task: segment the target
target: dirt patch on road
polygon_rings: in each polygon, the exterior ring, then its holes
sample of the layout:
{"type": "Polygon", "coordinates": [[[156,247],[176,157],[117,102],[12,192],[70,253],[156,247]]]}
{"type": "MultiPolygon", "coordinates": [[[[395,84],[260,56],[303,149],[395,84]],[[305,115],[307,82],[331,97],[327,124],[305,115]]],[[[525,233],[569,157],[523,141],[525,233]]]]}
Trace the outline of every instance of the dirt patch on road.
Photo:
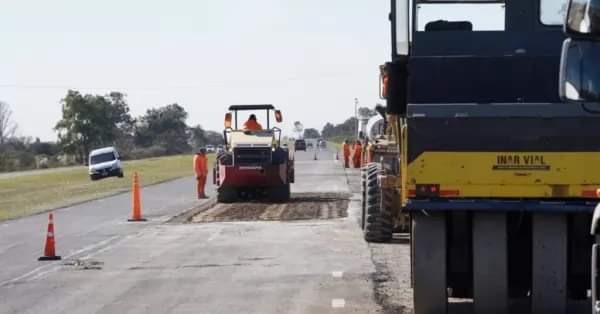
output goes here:
{"type": "Polygon", "coordinates": [[[272,203],[259,201],[228,204],[219,203],[207,210],[202,212],[191,218],[191,222],[200,223],[238,221],[284,221],[318,219],[329,219],[346,217],[350,195],[338,193],[298,193],[292,195],[292,197],[287,203],[272,203]]]}

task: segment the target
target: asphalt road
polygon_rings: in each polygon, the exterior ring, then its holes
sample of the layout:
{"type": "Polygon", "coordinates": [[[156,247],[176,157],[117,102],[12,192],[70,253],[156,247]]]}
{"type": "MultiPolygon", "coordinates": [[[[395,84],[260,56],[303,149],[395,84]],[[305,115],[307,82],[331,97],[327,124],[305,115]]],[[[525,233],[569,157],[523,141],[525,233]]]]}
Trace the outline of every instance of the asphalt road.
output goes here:
{"type": "MultiPolygon", "coordinates": [[[[356,221],[358,200],[350,201],[349,217],[329,220],[309,220],[293,222],[230,222],[195,224],[164,223],[171,217],[188,208],[200,205],[200,201],[194,200],[193,178],[186,178],[142,189],[143,214],[150,220],[144,223],[126,223],[130,208],[130,196],[125,194],[55,211],[57,250],[64,260],[56,262],[38,262],[37,258],[42,251],[47,219],[47,215],[38,215],[0,224],[0,313],[323,313],[379,313],[382,309],[375,299],[372,277],[375,271],[368,246],[362,240],[356,221]]],[[[349,193],[347,179],[339,163],[333,160],[334,152],[320,151],[314,161],[314,151],[296,153],[297,182],[291,191],[298,193],[349,193]]]]}

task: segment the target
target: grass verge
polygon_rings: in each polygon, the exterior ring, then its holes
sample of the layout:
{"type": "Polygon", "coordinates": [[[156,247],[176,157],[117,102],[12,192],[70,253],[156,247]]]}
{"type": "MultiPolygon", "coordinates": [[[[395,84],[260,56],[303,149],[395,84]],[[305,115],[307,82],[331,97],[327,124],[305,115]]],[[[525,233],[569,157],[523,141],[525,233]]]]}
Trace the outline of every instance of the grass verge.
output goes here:
{"type": "MultiPolygon", "coordinates": [[[[104,197],[131,190],[131,176],[135,170],[139,173],[141,184],[145,186],[162,182],[181,177],[193,176],[192,154],[147,159],[124,162],[125,178],[119,179],[115,177],[91,182],[86,169],[77,168],[56,172],[43,173],[32,175],[9,177],[0,179],[0,221],[31,215],[50,209],[63,207],[74,204],[104,197]]],[[[214,155],[209,155],[209,166],[214,160],[214,155]]]]}
{"type": "Polygon", "coordinates": [[[343,140],[339,142],[334,141],[330,140],[328,140],[327,143],[330,149],[335,151],[336,150],[341,152],[343,140]]]}

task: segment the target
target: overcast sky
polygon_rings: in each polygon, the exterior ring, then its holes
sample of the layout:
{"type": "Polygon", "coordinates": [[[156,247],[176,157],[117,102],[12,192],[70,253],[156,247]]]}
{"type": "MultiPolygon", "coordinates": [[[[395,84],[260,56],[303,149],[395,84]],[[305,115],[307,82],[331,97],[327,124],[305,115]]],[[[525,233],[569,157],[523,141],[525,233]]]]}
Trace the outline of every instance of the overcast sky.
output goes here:
{"type": "Polygon", "coordinates": [[[254,103],[271,103],[284,110],[284,131],[291,132],[293,121],[300,120],[306,126],[321,129],[326,121],[340,122],[354,113],[354,97],[363,105],[373,106],[378,101],[378,65],[390,59],[390,38],[387,17],[389,6],[388,0],[189,0],[152,1],[146,0],[109,0],[97,1],[65,0],[20,0],[16,1],[0,0],[0,100],[10,104],[19,127],[19,134],[50,140],[57,139],[53,127],[61,115],[60,101],[70,87],[83,93],[104,94],[113,90],[126,93],[133,116],[141,115],[149,108],[177,102],[189,112],[188,125],[200,124],[207,129],[222,130],[225,108],[231,104],[254,103]]]}

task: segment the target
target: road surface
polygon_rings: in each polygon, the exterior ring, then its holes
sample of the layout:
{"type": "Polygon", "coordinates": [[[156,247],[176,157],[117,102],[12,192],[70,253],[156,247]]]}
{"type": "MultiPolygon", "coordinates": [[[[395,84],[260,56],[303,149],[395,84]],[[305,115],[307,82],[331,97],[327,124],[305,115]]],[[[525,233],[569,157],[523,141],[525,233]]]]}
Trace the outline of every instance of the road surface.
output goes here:
{"type": "MultiPolygon", "coordinates": [[[[142,189],[144,215],[150,220],[145,223],[128,223],[130,196],[124,194],[56,211],[55,218],[57,248],[64,260],[56,262],[38,262],[37,258],[42,251],[47,216],[38,215],[0,224],[0,313],[326,313],[374,313],[389,312],[377,291],[376,267],[372,261],[370,249],[362,239],[356,220],[359,202],[355,199],[349,201],[348,217],[342,218],[284,221],[248,221],[197,223],[166,223],[170,218],[189,208],[199,206],[201,202],[193,199],[193,178],[186,178],[142,189]]],[[[345,173],[330,151],[321,151],[315,161],[313,151],[298,152],[296,164],[297,182],[292,189],[293,193],[349,195],[350,191],[345,173]]]]}

